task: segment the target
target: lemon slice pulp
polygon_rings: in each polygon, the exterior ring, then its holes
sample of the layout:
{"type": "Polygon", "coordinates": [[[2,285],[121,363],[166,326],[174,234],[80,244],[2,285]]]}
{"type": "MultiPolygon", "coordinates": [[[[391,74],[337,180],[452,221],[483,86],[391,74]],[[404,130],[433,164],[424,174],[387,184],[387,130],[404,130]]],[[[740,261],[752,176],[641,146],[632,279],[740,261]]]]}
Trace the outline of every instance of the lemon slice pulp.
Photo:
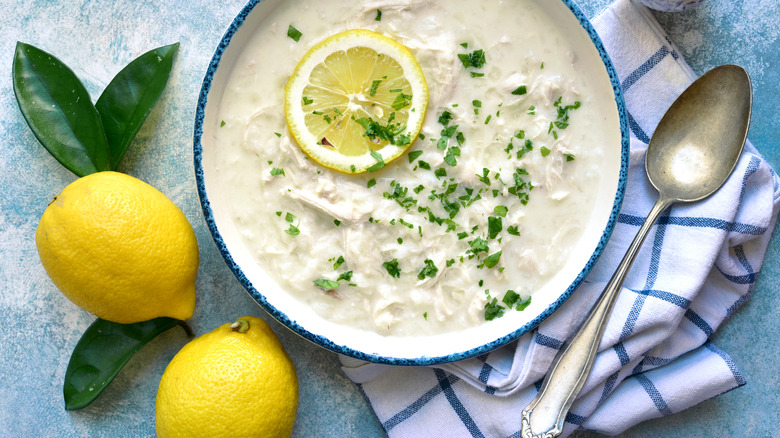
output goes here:
{"type": "Polygon", "coordinates": [[[323,166],[347,173],[358,173],[377,170],[401,155],[418,136],[423,123],[428,101],[428,89],[423,73],[411,52],[395,40],[369,30],[349,30],[332,36],[312,47],[300,61],[287,83],[285,90],[285,114],[289,129],[304,152],[323,166]]]}

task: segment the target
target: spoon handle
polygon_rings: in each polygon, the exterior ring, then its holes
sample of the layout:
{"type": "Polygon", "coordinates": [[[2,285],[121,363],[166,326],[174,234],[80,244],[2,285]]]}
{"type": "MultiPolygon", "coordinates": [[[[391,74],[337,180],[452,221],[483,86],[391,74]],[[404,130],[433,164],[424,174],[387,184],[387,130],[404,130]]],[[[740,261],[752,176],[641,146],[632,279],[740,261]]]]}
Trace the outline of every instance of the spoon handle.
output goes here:
{"type": "Polygon", "coordinates": [[[622,284],[646,236],[658,217],[674,200],[660,195],[597,302],[585,318],[576,333],[558,354],[536,397],[522,412],[522,438],[553,438],[561,434],[565,417],[574,401],[579,394],[591,370],[603,333],[622,284]]]}

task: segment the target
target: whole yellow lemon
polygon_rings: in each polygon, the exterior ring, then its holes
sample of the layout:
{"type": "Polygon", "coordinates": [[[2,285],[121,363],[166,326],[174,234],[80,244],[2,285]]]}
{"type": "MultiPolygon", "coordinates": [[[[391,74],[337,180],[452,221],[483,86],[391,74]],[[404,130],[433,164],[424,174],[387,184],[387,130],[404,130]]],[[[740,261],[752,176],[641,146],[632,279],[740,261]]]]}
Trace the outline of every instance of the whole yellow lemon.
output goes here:
{"type": "Polygon", "coordinates": [[[124,324],[144,321],[163,316],[184,320],[192,316],[195,305],[195,279],[199,262],[198,246],[193,229],[180,209],[162,193],[139,179],[117,172],[98,172],[81,178],[68,185],[47,207],[36,231],[36,242],[42,265],[56,286],[75,304],[103,319],[124,324]]]}
{"type": "Polygon", "coordinates": [[[195,438],[244,437],[289,437],[292,431],[298,404],[298,383],[294,366],[272,329],[260,318],[245,316],[232,323],[225,324],[191,341],[178,352],[166,368],[158,389],[156,401],[156,430],[158,438],[179,437],[195,438]]]}

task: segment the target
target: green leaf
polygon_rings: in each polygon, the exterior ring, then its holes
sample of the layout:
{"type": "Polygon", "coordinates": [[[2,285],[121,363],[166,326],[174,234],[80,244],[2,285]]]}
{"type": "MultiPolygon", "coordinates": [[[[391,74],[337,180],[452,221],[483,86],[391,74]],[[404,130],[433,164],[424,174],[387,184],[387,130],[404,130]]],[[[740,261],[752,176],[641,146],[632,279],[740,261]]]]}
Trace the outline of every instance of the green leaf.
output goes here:
{"type": "Polygon", "coordinates": [[[77,344],[71,356],[65,375],[63,389],[66,410],[77,410],[89,405],[108,385],[132,356],[137,351],[159,334],[177,325],[180,321],[163,317],[148,321],[131,324],[119,324],[98,318],[86,331],[77,344]]]}
{"type": "Polygon", "coordinates": [[[70,68],[54,56],[28,44],[17,42],[13,63],[13,88],[20,109],[31,130],[40,142],[58,162],[78,176],[83,176],[100,171],[111,170],[111,158],[105,132],[98,113],[86,89],[70,68]]]}
{"type": "Polygon", "coordinates": [[[148,51],[131,62],[113,78],[97,101],[95,106],[101,118],[112,157],[111,168],[116,169],[129,146],[144,122],[158,101],[167,84],[173,65],[173,60],[179,48],[179,42],[148,51]]]}

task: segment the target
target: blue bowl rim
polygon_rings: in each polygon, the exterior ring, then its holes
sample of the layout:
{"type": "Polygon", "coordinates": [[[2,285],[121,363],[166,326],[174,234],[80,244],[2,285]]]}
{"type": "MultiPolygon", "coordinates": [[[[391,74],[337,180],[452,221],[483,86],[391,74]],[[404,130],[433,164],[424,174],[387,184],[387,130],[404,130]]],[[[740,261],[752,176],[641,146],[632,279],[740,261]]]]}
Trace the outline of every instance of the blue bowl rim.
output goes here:
{"type": "Polygon", "coordinates": [[[359,351],[345,345],[339,345],[323,336],[310,332],[269,303],[266,299],[252,284],[233,259],[217,227],[206,191],[202,163],[203,146],[201,141],[207,100],[213,78],[226,48],[247,17],[262,0],[249,0],[234,19],[220,41],[206,71],[198,99],[195,118],[193,144],[195,173],[197,190],[207,226],[219,251],[232,273],[249,294],[256,301],[274,318],[302,337],[333,352],[375,363],[406,366],[425,366],[452,362],[469,358],[494,350],[516,339],[535,328],[563,304],[582,283],[603,251],[615,227],[624,196],[628,173],[629,133],[627,113],[619,78],[602,42],[591,23],[573,0],[561,0],[575,16],[594,44],[607,71],[613,91],[618,112],[621,132],[621,164],[618,183],[618,188],[607,224],[593,253],[581,271],[565,291],[538,316],[507,335],[475,348],[442,356],[409,358],[388,357],[359,351]]]}

